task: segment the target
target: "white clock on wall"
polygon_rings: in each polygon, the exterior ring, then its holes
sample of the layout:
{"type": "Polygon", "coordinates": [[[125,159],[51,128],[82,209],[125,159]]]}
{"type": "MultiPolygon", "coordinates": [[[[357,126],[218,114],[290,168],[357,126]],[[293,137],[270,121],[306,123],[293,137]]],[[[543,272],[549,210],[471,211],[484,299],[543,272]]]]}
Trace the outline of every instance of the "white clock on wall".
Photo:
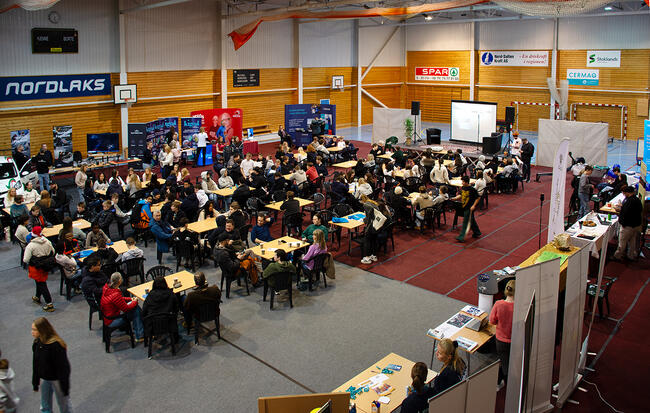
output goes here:
{"type": "Polygon", "coordinates": [[[48,19],[51,23],[56,24],[60,21],[60,16],[58,12],[56,11],[51,11],[48,15],[48,19]]]}

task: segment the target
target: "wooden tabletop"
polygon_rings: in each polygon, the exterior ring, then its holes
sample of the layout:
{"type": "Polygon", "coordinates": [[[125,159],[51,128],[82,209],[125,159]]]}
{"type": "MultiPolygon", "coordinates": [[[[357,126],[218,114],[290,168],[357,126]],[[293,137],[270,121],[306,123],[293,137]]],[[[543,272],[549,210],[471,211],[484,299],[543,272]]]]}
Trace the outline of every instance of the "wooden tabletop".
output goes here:
{"type": "MultiPolygon", "coordinates": [[[[142,181],[141,184],[143,188],[144,188],[149,185],[150,181],[142,181]]],[[[166,180],[161,178],[158,178],[158,183],[162,185],[166,183],[166,180]]]]}
{"type": "MultiPolygon", "coordinates": [[[[266,208],[280,211],[281,209],[280,208],[285,201],[279,201],[269,204],[265,205],[266,208]]],[[[295,197],[294,199],[299,201],[300,206],[301,208],[307,205],[309,205],[313,204],[313,201],[305,199],[295,197]]]]}
{"type": "MultiPolygon", "coordinates": [[[[393,388],[391,393],[387,395],[391,401],[387,404],[382,404],[380,411],[383,413],[394,411],[399,408],[406,397],[406,387],[412,384],[411,371],[416,363],[394,353],[391,353],[386,356],[340,386],[333,390],[333,392],[345,392],[352,386],[359,388],[361,384],[368,382],[370,378],[378,375],[381,371],[377,367],[385,368],[390,364],[402,366],[401,370],[385,375],[389,378],[383,382],[389,385],[393,388]]],[[[371,413],[371,403],[378,399],[379,395],[371,388],[369,391],[357,394],[353,401],[355,404],[358,412],[371,413]]],[[[426,382],[429,383],[434,379],[437,373],[429,369],[426,382]]]]}
{"type": "Polygon", "coordinates": [[[161,201],[163,202],[159,202],[150,206],[150,210],[153,212],[161,210],[165,203],[165,201],[161,201]]]}
{"type": "Polygon", "coordinates": [[[443,160],[443,166],[447,167],[454,164],[454,160],[448,159],[447,160],[443,160]]]}
{"type": "MultiPolygon", "coordinates": [[[[172,288],[174,293],[179,293],[195,287],[194,275],[186,270],[166,276],[165,279],[169,288],[172,288]],[[174,279],[178,279],[182,285],[178,288],[173,288],[174,281],[174,279]]],[[[140,300],[144,301],[145,297],[145,289],[152,289],[153,280],[139,285],[129,288],[127,291],[136,297],[140,300]]]]}
{"type": "MultiPolygon", "coordinates": [[[[62,224],[58,224],[47,228],[43,228],[42,235],[47,238],[57,236],[62,228],[62,224]]],[[[91,227],[91,223],[83,219],[80,219],[73,221],[73,227],[79,228],[79,229],[83,230],[87,229],[91,227]]]]}
{"type": "MultiPolygon", "coordinates": [[[[570,251],[562,251],[558,249],[552,244],[548,243],[536,252],[534,253],[519,265],[519,267],[527,267],[535,264],[535,262],[542,253],[546,251],[570,257],[581,249],[578,247],[572,246],[570,251]]],[[[566,260],[561,264],[560,271],[560,280],[559,291],[563,291],[566,286],[566,277],[568,264],[568,260],[566,260]]]]}
{"type": "MultiPolygon", "coordinates": [[[[458,187],[462,187],[462,182],[461,178],[453,178],[455,179],[450,179],[450,181],[449,185],[452,186],[458,187]]],[[[474,184],[476,181],[476,179],[471,178],[470,181],[470,185],[474,185],[474,184]]]]}
{"type": "Polygon", "coordinates": [[[292,175],[294,174],[292,173],[288,173],[290,174],[284,174],[283,177],[285,180],[290,180],[292,175]]]}
{"type": "Polygon", "coordinates": [[[348,218],[352,215],[361,214],[366,214],[363,212],[356,212],[343,217],[341,218],[347,218],[348,222],[337,223],[337,222],[330,221],[329,223],[340,227],[350,229],[354,229],[356,228],[364,225],[364,220],[362,219],[358,220],[350,219],[348,218]]]}
{"type": "MultiPolygon", "coordinates": [[[[463,327],[450,337],[443,337],[445,338],[449,338],[453,341],[459,337],[463,337],[473,341],[478,344],[475,348],[469,351],[459,346],[460,350],[473,354],[481,348],[496,332],[496,325],[491,324],[488,322],[484,328],[479,331],[476,331],[466,327],[463,327]]],[[[462,314],[482,320],[489,316],[488,315],[487,311],[477,318],[471,314],[461,311],[458,312],[462,314]]],[[[437,341],[442,341],[438,338],[427,334],[427,336],[437,341]]]]}
{"type": "Polygon", "coordinates": [[[382,158],[392,160],[392,153],[387,153],[383,154],[378,156],[380,158],[382,158]]]}
{"type": "Polygon", "coordinates": [[[352,160],[348,161],[342,162],[341,163],[337,163],[332,165],[333,167],[342,168],[352,168],[356,166],[357,162],[358,161],[352,160]]]}
{"type": "Polygon", "coordinates": [[[611,203],[606,203],[605,205],[600,208],[600,212],[604,213],[608,213],[616,215],[618,215],[619,211],[614,208],[611,203]]]}
{"type": "MultiPolygon", "coordinates": [[[[28,211],[31,211],[31,208],[36,204],[34,203],[25,203],[27,204],[23,204],[26,206],[28,211]]],[[[10,207],[7,207],[2,210],[7,214],[10,214],[10,207]]]]}
{"type": "Polygon", "coordinates": [[[99,189],[95,190],[95,193],[100,194],[98,195],[106,196],[107,190],[108,189],[99,189]]]}
{"type": "Polygon", "coordinates": [[[274,257],[276,249],[282,249],[288,253],[310,245],[310,243],[294,238],[285,235],[284,237],[268,242],[262,244],[251,248],[251,252],[255,255],[269,260],[274,257]]]}
{"type": "Polygon", "coordinates": [[[332,146],[334,147],[327,147],[327,150],[330,152],[338,152],[343,150],[345,148],[341,148],[337,146],[332,146]]]}
{"type": "MultiPolygon", "coordinates": [[[[128,250],[128,246],[127,246],[125,241],[123,240],[119,240],[110,245],[106,247],[111,248],[116,251],[116,252],[119,256],[128,250]]],[[[87,250],[97,251],[98,247],[93,247],[88,249],[87,250]]],[[[79,261],[84,261],[86,257],[79,259],[79,261]]]]}
{"type": "Polygon", "coordinates": [[[188,224],[188,229],[195,232],[200,233],[211,231],[217,228],[216,219],[206,219],[202,221],[193,222],[188,224]]]}
{"type": "Polygon", "coordinates": [[[130,158],[128,159],[109,161],[110,164],[119,166],[120,165],[137,162],[139,162],[142,160],[139,158],[130,158]]]}
{"type": "Polygon", "coordinates": [[[119,156],[120,154],[120,152],[107,152],[105,153],[98,153],[88,154],[88,157],[93,158],[101,158],[119,156]]]}
{"type": "Polygon", "coordinates": [[[226,197],[228,196],[232,196],[236,188],[234,187],[229,187],[225,188],[221,188],[216,190],[209,190],[205,192],[210,193],[211,193],[226,197]]]}

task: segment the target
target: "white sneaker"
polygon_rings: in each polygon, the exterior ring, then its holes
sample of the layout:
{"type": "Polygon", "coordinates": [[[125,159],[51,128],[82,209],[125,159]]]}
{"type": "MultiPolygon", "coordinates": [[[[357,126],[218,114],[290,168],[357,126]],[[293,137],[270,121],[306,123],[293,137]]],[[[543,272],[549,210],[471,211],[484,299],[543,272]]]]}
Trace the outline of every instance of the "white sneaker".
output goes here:
{"type": "Polygon", "coordinates": [[[376,262],[378,260],[376,256],[375,255],[371,255],[370,258],[373,262],[376,262]]]}
{"type": "Polygon", "coordinates": [[[497,392],[504,388],[505,386],[505,381],[503,380],[501,380],[499,384],[497,386],[496,390],[497,392]]]}
{"type": "Polygon", "coordinates": [[[371,264],[372,262],[372,261],[371,257],[363,257],[361,261],[362,264],[371,264]]]}

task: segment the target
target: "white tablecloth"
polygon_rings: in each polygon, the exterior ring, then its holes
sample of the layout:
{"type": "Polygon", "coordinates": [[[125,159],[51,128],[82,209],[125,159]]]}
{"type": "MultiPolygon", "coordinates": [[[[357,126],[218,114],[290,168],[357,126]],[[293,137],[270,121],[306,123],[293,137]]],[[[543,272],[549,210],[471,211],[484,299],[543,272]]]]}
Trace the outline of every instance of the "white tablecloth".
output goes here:
{"type": "Polygon", "coordinates": [[[604,225],[600,223],[595,213],[591,212],[583,217],[566,231],[571,235],[571,241],[572,245],[579,247],[587,246],[594,257],[599,259],[599,254],[603,241],[607,242],[618,234],[619,223],[618,222],[618,217],[613,215],[611,221],[607,221],[607,214],[598,214],[603,221],[611,222],[611,225],[604,225]],[[598,224],[594,227],[580,227],[579,221],[590,220],[598,224]],[[595,236],[595,238],[591,240],[577,236],[581,234],[595,236]]]}

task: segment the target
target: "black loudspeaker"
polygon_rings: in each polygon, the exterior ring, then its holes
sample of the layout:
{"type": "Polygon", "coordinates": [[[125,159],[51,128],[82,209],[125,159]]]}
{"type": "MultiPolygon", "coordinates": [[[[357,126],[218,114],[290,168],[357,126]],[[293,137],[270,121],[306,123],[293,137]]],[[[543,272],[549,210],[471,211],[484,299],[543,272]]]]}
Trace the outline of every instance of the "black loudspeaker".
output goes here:
{"type": "Polygon", "coordinates": [[[412,101],[411,104],[411,115],[416,116],[420,114],[420,102],[418,101],[412,101]]]}
{"type": "Polygon", "coordinates": [[[515,123],[515,108],[511,106],[507,106],[505,109],[505,121],[509,124],[515,123]]]}
{"type": "Polygon", "coordinates": [[[440,145],[441,139],[441,130],[436,128],[427,128],[426,131],[427,141],[427,145],[440,145]]]}
{"type": "Polygon", "coordinates": [[[497,146],[498,144],[498,139],[499,138],[490,136],[491,137],[483,137],[482,149],[482,153],[485,154],[491,155],[497,153],[499,150],[497,146]]]}

